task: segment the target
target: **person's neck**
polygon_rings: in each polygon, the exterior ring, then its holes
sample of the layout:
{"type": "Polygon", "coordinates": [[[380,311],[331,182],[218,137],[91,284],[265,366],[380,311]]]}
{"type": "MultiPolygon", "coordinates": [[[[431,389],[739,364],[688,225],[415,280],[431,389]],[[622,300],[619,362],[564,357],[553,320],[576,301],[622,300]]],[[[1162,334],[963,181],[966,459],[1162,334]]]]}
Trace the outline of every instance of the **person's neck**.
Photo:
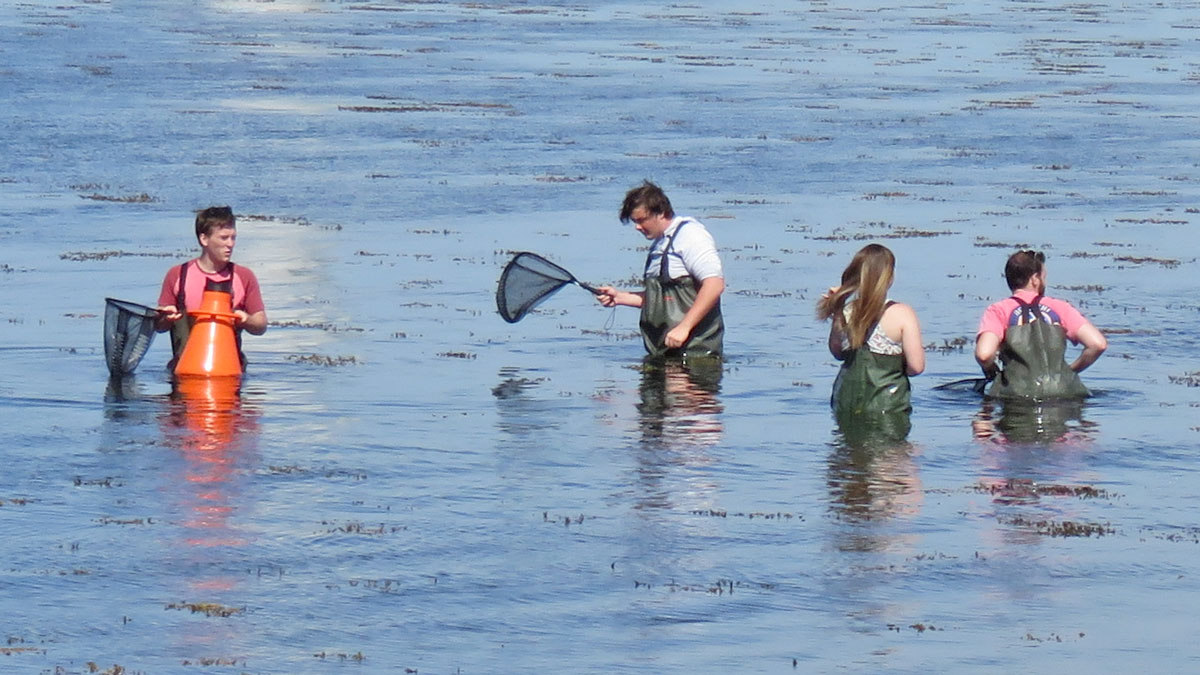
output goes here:
{"type": "Polygon", "coordinates": [[[209,274],[215,274],[227,268],[229,263],[218,265],[206,256],[201,256],[195,260],[197,267],[203,272],[209,274]]]}

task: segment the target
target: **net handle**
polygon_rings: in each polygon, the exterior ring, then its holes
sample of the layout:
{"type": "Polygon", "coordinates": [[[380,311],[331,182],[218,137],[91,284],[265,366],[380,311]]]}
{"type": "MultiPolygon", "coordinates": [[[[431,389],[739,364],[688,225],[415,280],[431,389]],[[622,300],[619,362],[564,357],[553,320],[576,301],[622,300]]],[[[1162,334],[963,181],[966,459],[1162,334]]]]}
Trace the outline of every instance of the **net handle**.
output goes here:
{"type": "Polygon", "coordinates": [[[979,394],[983,394],[985,389],[991,378],[968,378],[949,382],[933,387],[934,391],[960,390],[968,384],[973,392],[979,394]]]}

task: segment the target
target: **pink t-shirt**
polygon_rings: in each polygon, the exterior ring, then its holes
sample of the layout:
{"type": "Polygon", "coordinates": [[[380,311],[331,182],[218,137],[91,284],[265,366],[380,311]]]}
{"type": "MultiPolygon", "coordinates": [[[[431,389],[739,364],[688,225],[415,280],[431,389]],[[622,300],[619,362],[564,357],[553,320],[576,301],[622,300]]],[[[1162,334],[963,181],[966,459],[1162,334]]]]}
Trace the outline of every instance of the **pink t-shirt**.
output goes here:
{"type": "MultiPolygon", "coordinates": [[[[1012,296],[992,304],[985,310],[978,327],[977,336],[985,332],[990,332],[1004,339],[1008,327],[1019,324],[1022,320],[1020,305],[1012,296]]],[[[1088,323],[1079,311],[1065,301],[1043,296],[1040,301],[1040,315],[1051,322],[1062,326],[1068,339],[1073,343],[1078,344],[1077,333],[1080,328],[1088,323]]],[[[1037,295],[1035,291],[1017,291],[1014,295],[1027,303],[1032,302],[1037,295]]]]}
{"type": "MultiPolygon", "coordinates": [[[[265,309],[256,277],[248,268],[240,265],[233,265],[233,282],[232,307],[236,310],[240,309],[252,315],[265,309]]],[[[197,310],[201,303],[206,281],[210,279],[217,282],[229,281],[230,275],[227,267],[216,274],[208,274],[200,269],[196,261],[187,262],[188,268],[186,279],[185,300],[188,310],[197,310]]],[[[180,275],[180,265],[175,265],[169,269],[164,279],[158,302],[160,306],[175,305],[176,301],[180,275]]]]}

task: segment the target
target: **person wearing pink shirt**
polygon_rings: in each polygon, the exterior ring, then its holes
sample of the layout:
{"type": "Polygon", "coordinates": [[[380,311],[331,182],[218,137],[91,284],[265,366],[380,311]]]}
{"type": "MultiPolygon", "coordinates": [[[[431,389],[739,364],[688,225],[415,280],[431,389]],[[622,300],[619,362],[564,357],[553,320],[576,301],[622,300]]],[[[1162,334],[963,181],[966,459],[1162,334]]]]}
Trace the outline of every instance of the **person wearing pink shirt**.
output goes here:
{"type": "Polygon", "coordinates": [[[257,278],[247,267],[234,265],[231,260],[236,240],[236,220],[231,208],[227,206],[214,206],[198,211],[195,221],[195,233],[200,246],[200,254],[197,258],[169,269],[165,276],[158,301],[160,314],[155,328],[160,332],[170,331],[174,357],[167,368],[172,368],[182,351],[190,331],[191,321],[186,311],[199,309],[205,288],[209,283],[224,285],[231,293],[240,356],[244,367],[246,358],[241,353],[241,332],[246,331],[253,335],[261,335],[267,330],[267,317],[257,278]]]}
{"type": "Polygon", "coordinates": [[[1107,348],[1107,341],[1103,334],[1075,308],[1065,301],[1046,296],[1046,270],[1044,253],[1026,250],[1010,255],[1005,268],[1006,281],[1014,295],[991,305],[985,310],[978,327],[975,356],[984,374],[992,383],[987,395],[994,398],[1042,400],[1056,398],[1082,398],[1090,395],[1077,374],[1095,362],[1107,348]],[[1065,356],[1067,339],[1083,348],[1077,358],[1068,365],[1065,356]]]}

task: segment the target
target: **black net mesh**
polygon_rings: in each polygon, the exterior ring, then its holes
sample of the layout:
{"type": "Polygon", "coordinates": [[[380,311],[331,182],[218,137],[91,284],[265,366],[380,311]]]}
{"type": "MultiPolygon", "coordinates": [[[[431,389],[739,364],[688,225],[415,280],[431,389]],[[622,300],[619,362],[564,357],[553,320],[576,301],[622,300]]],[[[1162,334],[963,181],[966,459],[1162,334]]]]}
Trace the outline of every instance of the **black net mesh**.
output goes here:
{"type": "Polygon", "coordinates": [[[564,286],[577,281],[567,270],[533,253],[523,252],[517,254],[505,267],[500,278],[496,297],[498,311],[505,321],[512,323],[519,321],[533,308],[564,286]]]}
{"type": "Polygon", "coordinates": [[[104,340],[106,361],[111,376],[127,375],[133,372],[150,346],[155,334],[155,323],[158,313],[156,309],[133,303],[107,297],[104,326],[104,340]]]}

